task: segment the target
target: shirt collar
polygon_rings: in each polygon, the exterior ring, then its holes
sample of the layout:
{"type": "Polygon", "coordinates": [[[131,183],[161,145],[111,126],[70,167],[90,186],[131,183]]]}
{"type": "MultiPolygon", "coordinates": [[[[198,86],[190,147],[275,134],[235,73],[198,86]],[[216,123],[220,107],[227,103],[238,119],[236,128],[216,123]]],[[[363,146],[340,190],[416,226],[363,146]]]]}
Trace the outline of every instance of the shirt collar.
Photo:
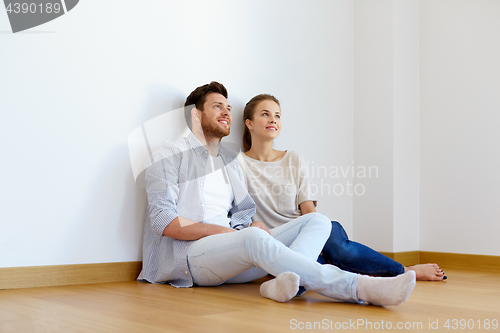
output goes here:
{"type": "Polygon", "coordinates": [[[194,151],[199,155],[208,155],[208,150],[196,137],[191,131],[188,136],[186,138],[189,143],[194,151]]]}
{"type": "MultiPolygon", "coordinates": [[[[202,144],[191,131],[186,138],[189,143],[194,151],[199,155],[207,156],[208,158],[209,153],[207,147],[202,144]]],[[[237,157],[237,153],[234,151],[225,147],[222,143],[219,145],[218,156],[222,157],[226,164],[228,163],[237,157]],[[229,158],[226,162],[226,155],[229,158]]]]}

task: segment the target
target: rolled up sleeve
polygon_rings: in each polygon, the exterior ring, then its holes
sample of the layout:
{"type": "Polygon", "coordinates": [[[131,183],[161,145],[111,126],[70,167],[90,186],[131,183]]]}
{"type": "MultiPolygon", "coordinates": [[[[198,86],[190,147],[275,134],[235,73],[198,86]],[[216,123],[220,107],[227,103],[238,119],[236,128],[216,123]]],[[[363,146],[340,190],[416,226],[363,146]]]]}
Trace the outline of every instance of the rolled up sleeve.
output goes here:
{"type": "Polygon", "coordinates": [[[151,222],[151,228],[155,234],[162,236],[165,228],[178,216],[177,209],[179,194],[178,174],[176,166],[176,155],[164,151],[152,156],[146,164],[146,171],[145,175],[146,185],[146,190],[148,201],[147,213],[151,222]]]}
{"type": "Polygon", "coordinates": [[[234,173],[238,180],[238,181],[233,183],[233,190],[238,192],[238,195],[235,195],[235,198],[244,198],[238,202],[235,201],[229,213],[230,219],[230,224],[232,228],[238,230],[249,227],[252,222],[252,217],[255,213],[256,209],[255,203],[251,197],[248,193],[244,184],[244,176],[242,170],[236,162],[236,159],[229,164],[229,166],[234,173]]]}

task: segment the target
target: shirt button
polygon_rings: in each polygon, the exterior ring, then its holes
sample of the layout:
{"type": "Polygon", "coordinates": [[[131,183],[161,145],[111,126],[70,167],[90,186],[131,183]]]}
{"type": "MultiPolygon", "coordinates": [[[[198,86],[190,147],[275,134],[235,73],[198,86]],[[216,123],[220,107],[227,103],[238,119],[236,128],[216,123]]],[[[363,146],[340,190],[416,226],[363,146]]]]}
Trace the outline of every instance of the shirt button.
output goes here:
{"type": "Polygon", "coordinates": [[[200,183],[200,186],[203,186],[203,183],[200,183]]]}
{"type": "Polygon", "coordinates": [[[188,273],[186,270],[185,272],[186,276],[188,273]]]}

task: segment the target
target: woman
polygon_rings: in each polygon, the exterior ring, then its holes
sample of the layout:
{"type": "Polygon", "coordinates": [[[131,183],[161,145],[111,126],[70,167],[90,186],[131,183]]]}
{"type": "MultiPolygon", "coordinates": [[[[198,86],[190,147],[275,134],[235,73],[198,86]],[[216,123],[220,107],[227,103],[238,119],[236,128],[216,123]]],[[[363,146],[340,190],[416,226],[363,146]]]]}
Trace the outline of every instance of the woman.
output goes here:
{"type": "MultiPolygon", "coordinates": [[[[272,95],[262,94],[254,97],[245,106],[243,118],[245,126],[243,138],[244,147],[246,151],[238,156],[239,163],[244,172],[248,190],[257,205],[257,213],[253,216],[254,221],[263,221],[268,228],[273,228],[288,222],[299,216],[316,211],[316,204],[311,195],[310,186],[303,160],[300,155],[292,151],[280,151],[273,148],[273,140],[279,136],[281,127],[281,111],[279,101],[272,95]]],[[[423,264],[407,267],[361,244],[349,240],[344,229],[338,222],[332,221],[332,229],[331,234],[324,247],[318,261],[322,263],[330,263],[342,269],[356,273],[383,276],[395,276],[411,270],[415,271],[417,280],[441,281],[447,278],[437,264],[423,264]]]]}

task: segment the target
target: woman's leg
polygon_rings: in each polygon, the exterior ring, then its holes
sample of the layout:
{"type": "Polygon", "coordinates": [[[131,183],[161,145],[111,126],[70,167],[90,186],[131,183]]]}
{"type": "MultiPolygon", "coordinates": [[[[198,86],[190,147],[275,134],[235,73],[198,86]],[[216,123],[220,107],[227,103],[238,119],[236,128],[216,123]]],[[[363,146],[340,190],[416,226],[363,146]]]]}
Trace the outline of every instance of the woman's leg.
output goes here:
{"type": "MultiPolygon", "coordinates": [[[[326,242],[322,252],[323,257],[332,264],[344,270],[356,273],[372,275],[389,276],[394,276],[405,273],[405,269],[403,265],[364,245],[350,240],[349,239],[343,227],[337,221],[332,221],[332,227],[330,236],[326,242]]],[[[318,258],[319,262],[323,258],[318,258]]]]}

